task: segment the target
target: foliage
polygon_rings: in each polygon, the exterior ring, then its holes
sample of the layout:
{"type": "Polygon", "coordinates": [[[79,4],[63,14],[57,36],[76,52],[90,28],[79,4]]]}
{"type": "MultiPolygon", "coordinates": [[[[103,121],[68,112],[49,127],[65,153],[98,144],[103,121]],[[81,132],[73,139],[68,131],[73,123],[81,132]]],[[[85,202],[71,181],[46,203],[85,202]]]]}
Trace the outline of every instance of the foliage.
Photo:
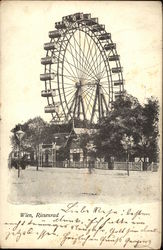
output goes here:
{"type": "MultiPolygon", "coordinates": [[[[144,158],[149,157],[150,162],[157,161],[158,155],[158,135],[159,137],[158,125],[159,107],[158,100],[152,97],[147,99],[147,103],[143,105],[139,103],[138,99],[126,93],[124,96],[119,98],[114,102],[111,110],[106,118],[95,127],[98,129],[95,135],[84,134],[80,135],[80,145],[83,150],[84,156],[91,154],[99,158],[105,158],[105,160],[109,162],[112,156],[113,157],[118,160],[126,160],[126,154],[123,142],[124,135],[126,134],[126,137],[133,137],[133,144],[130,150],[130,160],[136,157],[144,158]],[[95,150],[88,150],[88,144],[92,147],[91,140],[95,146],[95,150]]],[[[30,119],[23,124],[17,124],[12,130],[13,134],[11,137],[11,141],[13,148],[17,148],[19,142],[16,136],[16,132],[21,129],[25,132],[22,142],[22,148],[28,151],[37,150],[40,143],[51,144],[49,143],[55,142],[55,133],[70,133],[74,123],[76,127],[84,127],[91,128],[91,127],[88,121],[82,121],[78,119],[70,120],[68,124],[56,125],[47,123],[40,117],[35,117],[34,119],[30,119]]],[[[61,147],[58,153],[59,160],[69,159],[69,150],[72,139],[71,137],[66,144],[61,147]]]]}
{"type": "Polygon", "coordinates": [[[120,160],[125,160],[126,156],[126,153],[122,143],[124,135],[131,137],[132,135],[134,145],[132,146],[132,150],[130,150],[130,158],[137,157],[149,157],[151,162],[157,159],[157,148],[158,126],[158,101],[152,98],[148,99],[148,103],[143,106],[141,105],[136,98],[128,94],[125,94],[124,97],[120,97],[113,103],[113,107],[111,111],[105,119],[101,122],[99,130],[97,134],[94,138],[94,142],[97,150],[96,155],[102,157],[104,157],[106,161],[109,161],[111,157],[115,157],[115,159],[120,160]],[[145,137],[145,141],[141,144],[143,136],[145,137]]]}
{"type": "Polygon", "coordinates": [[[88,153],[87,145],[90,140],[90,137],[88,133],[84,133],[86,134],[81,134],[79,140],[80,138],[80,146],[83,150],[84,157],[85,157],[89,154],[88,153]]]}
{"type": "Polygon", "coordinates": [[[158,145],[159,129],[158,131],[159,113],[159,105],[158,100],[153,97],[147,99],[147,103],[143,106],[143,115],[145,118],[143,121],[142,127],[140,131],[139,138],[139,142],[136,149],[137,151],[137,155],[139,155],[141,157],[148,157],[150,162],[156,162],[158,159],[158,154],[159,152],[158,145]]]}
{"type": "Polygon", "coordinates": [[[97,149],[97,153],[100,157],[104,157],[106,161],[109,161],[110,157],[116,157],[117,159],[121,159],[125,158],[125,151],[121,142],[122,138],[125,134],[128,136],[133,136],[133,138],[136,138],[137,134],[137,124],[136,120],[141,116],[141,108],[137,99],[132,97],[132,96],[126,94],[123,98],[121,97],[116,100],[113,104],[113,107],[106,118],[101,122],[99,131],[97,135],[94,139],[95,144],[97,149]]]}
{"type": "Polygon", "coordinates": [[[69,160],[69,148],[67,145],[66,147],[63,146],[58,150],[57,155],[57,161],[62,161],[69,160]]]}
{"type": "Polygon", "coordinates": [[[46,128],[47,124],[41,117],[35,117],[34,119],[30,119],[26,122],[23,124],[18,124],[10,131],[13,132],[13,135],[11,139],[11,142],[14,148],[18,143],[18,141],[16,137],[16,132],[20,129],[24,132],[24,136],[22,142],[22,146],[24,150],[26,150],[30,148],[36,149],[39,143],[41,143],[44,130],[46,128]]]}
{"type": "Polygon", "coordinates": [[[17,124],[12,130],[13,134],[11,138],[11,142],[14,149],[18,143],[18,141],[15,135],[17,130],[18,131],[21,128],[25,133],[22,143],[23,148],[26,150],[30,148],[36,149],[39,144],[42,143],[49,144],[55,141],[54,134],[56,133],[60,133],[70,131],[70,129],[72,125],[70,124],[65,124],[59,125],[49,124],[46,122],[40,117],[37,117],[33,119],[30,119],[26,122],[23,124],[17,124]]]}

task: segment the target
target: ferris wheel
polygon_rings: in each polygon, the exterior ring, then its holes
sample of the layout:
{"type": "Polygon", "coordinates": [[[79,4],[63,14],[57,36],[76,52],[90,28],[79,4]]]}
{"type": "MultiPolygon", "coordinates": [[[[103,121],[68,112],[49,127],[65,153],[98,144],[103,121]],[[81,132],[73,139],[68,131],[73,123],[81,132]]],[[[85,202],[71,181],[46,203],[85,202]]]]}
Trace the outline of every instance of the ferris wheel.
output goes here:
{"type": "Polygon", "coordinates": [[[65,122],[75,118],[82,120],[86,120],[92,123],[96,123],[106,116],[111,108],[113,101],[118,97],[123,94],[124,88],[124,84],[120,59],[116,49],[116,44],[112,42],[111,34],[106,32],[105,25],[99,24],[98,18],[92,18],[90,14],[77,13],[72,15],[64,16],[61,21],[55,23],[55,29],[49,32],[50,41],[44,44],[44,49],[46,52],[46,56],[41,59],[41,63],[44,67],[44,73],[40,75],[40,80],[44,82],[45,86],[45,89],[41,91],[42,97],[46,97],[48,105],[45,108],[45,113],[52,113],[52,122],[57,123],[65,122]]]}

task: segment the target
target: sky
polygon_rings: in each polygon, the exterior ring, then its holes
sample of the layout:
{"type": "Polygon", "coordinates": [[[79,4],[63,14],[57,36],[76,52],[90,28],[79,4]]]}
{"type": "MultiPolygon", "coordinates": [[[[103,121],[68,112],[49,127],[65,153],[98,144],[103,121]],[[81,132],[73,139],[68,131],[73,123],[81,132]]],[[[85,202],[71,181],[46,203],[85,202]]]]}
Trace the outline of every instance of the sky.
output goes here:
{"type": "Polygon", "coordinates": [[[44,89],[43,82],[40,81],[40,75],[44,69],[40,62],[41,57],[45,57],[45,52],[43,48],[43,44],[49,41],[48,32],[54,29],[55,22],[60,21],[63,16],[78,12],[91,13],[91,17],[99,17],[99,24],[105,24],[106,31],[111,33],[113,41],[116,43],[118,52],[123,70],[123,76],[125,80],[125,88],[128,93],[138,98],[141,103],[144,103],[146,98],[153,95],[161,100],[162,78],[161,72],[162,70],[162,54],[161,50],[162,44],[161,2],[157,1],[132,1],[128,2],[108,1],[59,1],[1,1],[1,72],[1,108],[3,140],[7,140],[10,130],[18,123],[25,122],[29,119],[39,115],[48,122],[51,118],[50,114],[44,114],[44,108],[47,103],[40,93],[44,89]]]}

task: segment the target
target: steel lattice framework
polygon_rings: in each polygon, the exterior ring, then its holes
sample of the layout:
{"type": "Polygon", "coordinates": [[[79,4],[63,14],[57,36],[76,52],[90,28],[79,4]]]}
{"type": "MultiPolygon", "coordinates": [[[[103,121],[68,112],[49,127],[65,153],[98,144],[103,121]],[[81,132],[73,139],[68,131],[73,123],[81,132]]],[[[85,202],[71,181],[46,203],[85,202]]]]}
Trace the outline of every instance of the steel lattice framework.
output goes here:
{"type": "Polygon", "coordinates": [[[46,57],[41,58],[41,62],[44,66],[44,73],[40,75],[40,80],[45,83],[45,89],[41,93],[42,96],[47,98],[48,105],[45,108],[45,113],[52,113],[52,121],[55,123],[60,123],[65,122],[73,118],[77,118],[81,120],[87,120],[91,123],[95,123],[105,117],[109,111],[112,103],[118,96],[123,94],[124,88],[122,69],[116,48],[116,44],[112,42],[111,34],[105,31],[105,25],[98,24],[98,18],[92,18],[90,14],[77,13],[63,17],[61,22],[55,22],[55,30],[49,32],[50,42],[44,44],[44,49],[46,52],[46,57]]]}

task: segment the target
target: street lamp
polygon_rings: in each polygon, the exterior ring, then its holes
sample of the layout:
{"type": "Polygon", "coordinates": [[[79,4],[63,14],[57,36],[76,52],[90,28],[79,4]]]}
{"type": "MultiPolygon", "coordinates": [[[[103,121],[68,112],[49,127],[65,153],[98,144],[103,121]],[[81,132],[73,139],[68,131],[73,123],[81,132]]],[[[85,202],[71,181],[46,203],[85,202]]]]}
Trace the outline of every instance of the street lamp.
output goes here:
{"type": "Polygon", "coordinates": [[[20,160],[21,154],[20,156],[21,150],[21,141],[24,135],[24,133],[20,128],[15,134],[18,140],[19,145],[18,156],[18,179],[20,175],[20,160]]]}
{"type": "Polygon", "coordinates": [[[57,156],[57,141],[59,138],[60,137],[56,136],[54,138],[54,157],[55,167],[57,167],[57,159],[58,161],[57,156]]]}
{"type": "Polygon", "coordinates": [[[127,173],[129,177],[129,153],[134,144],[134,140],[132,136],[130,136],[130,137],[125,134],[124,135],[121,141],[122,144],[124,149],[126,150],[126,157],[127,169],[127,173]]]}

